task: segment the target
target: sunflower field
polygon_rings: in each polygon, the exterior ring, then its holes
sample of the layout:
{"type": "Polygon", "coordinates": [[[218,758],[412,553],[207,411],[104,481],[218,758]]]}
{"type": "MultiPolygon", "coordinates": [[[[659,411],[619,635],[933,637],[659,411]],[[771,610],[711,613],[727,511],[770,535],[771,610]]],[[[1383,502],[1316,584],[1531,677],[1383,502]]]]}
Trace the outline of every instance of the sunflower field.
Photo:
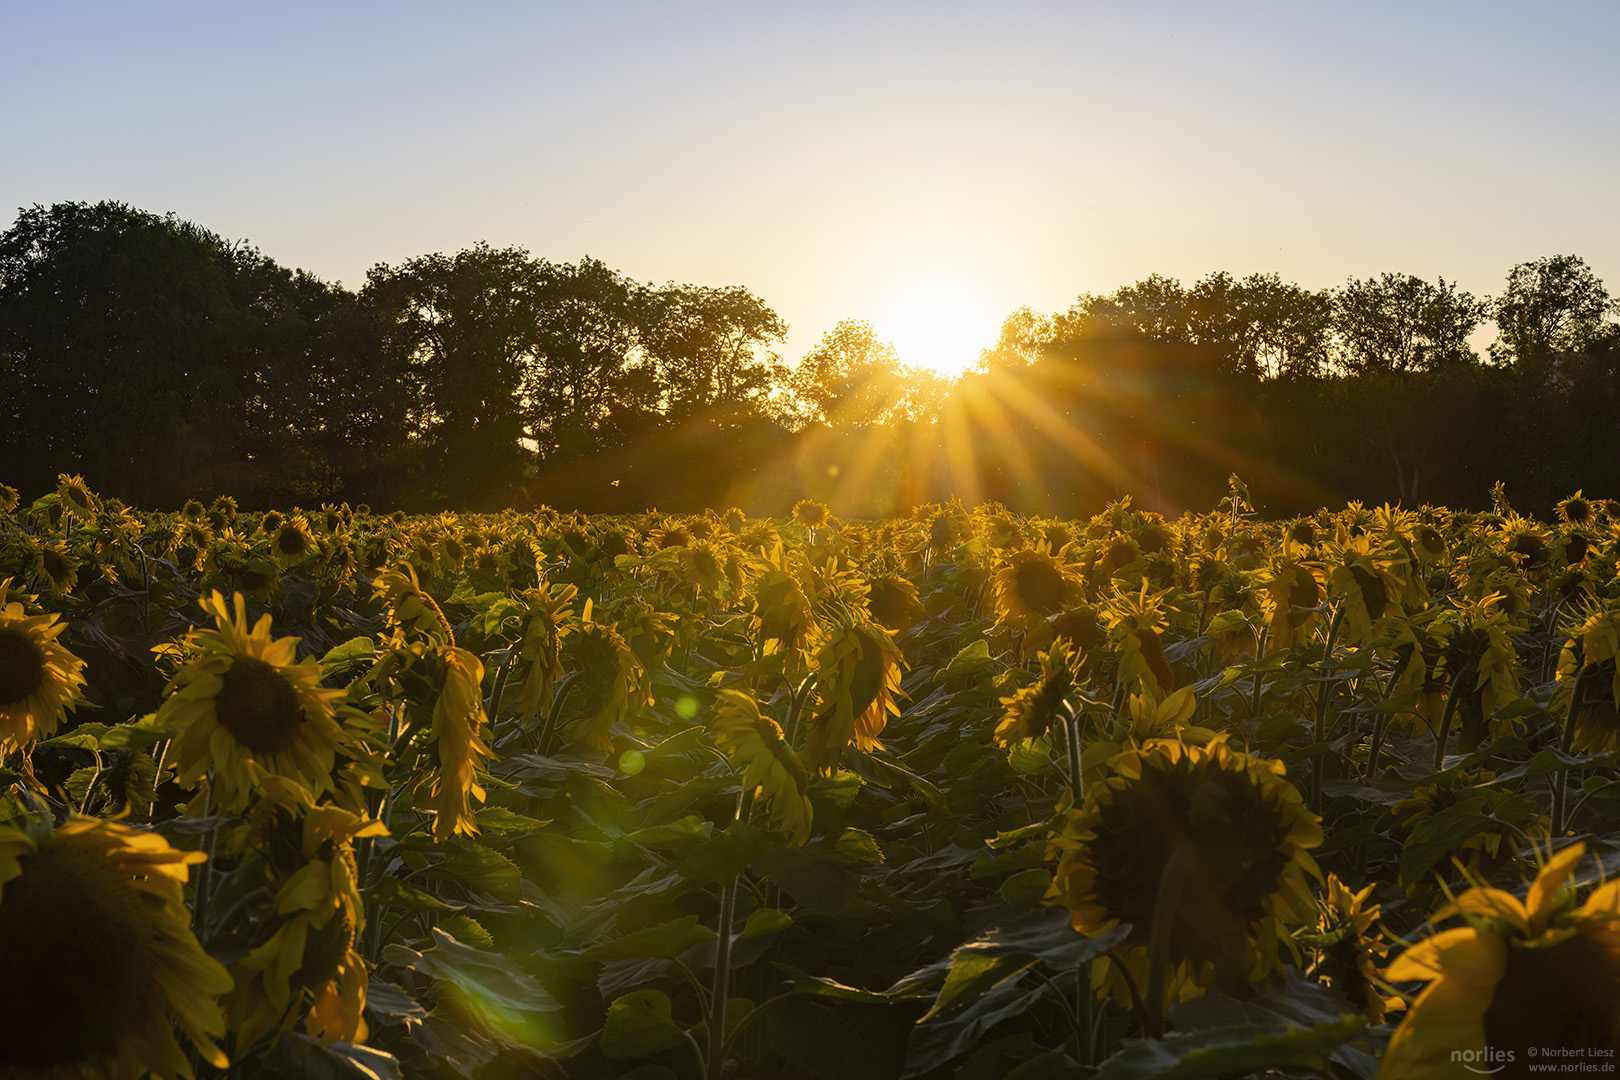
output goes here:
{"type": "Polygon", "coordinates": [[[1603,1073],[1620,1050],[1620,884],[1604,872],[1620,861],[1620,507],[1576,493],[1545,523],[1514,512],[1499,485],[1491,513],[1350,506],[1284,522],[1257,516],[1237,478],[1221,506],[1169,520],[1120,500],[1087,521],[1048,520],[951,502],[884,522],[844,522],[807,500],[785,520],[726,513],[589,516],[551,511],[413,516],[348,506],[244,513],[227,497],[164,514],[125,507],[69,475],[31,506],[0,486],[0,1069],[17,1076],[826,1079],[1510,1076],[1553,1047],[1603,1073]]]}

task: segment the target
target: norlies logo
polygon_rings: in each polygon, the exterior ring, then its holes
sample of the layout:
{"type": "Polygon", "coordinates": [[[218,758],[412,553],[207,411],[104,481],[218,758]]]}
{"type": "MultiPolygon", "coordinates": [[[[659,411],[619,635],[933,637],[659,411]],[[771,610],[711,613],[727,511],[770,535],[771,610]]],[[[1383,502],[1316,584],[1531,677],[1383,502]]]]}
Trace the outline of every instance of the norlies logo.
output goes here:
{"type": "Polygon", "coordinates": [[[1489,1047],[1478,1050],[1451,1050],[1451,1062],[1460,1063],[1471,1072],[1483,1075],[1490,1075],[1499,1072],[1515,1060],[1515,1052],[1511,1050],[1499,1050],[1489,1047]]]}

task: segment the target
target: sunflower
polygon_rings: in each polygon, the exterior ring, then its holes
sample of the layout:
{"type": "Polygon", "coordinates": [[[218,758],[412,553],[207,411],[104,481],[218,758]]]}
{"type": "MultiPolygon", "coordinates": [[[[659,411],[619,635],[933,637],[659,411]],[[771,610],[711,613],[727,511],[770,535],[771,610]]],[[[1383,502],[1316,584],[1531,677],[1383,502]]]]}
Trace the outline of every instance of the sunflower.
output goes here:
{"type": "MultiPolygon", "coordinates": [[[[368,1033],[363,1016],[368,978],[366,965],[354,947],[364,928],[364,903],[359,887],[352,844],[356,838],[387,835],[385,825],[332,805],[314,806],[305,792],[283,788],[254,810],[259,830],[292,831],[297,835],[294,859],[270,857],[275,914],[283,919],[266,940],[248,952],[235,967],[236,987],[227,1000],[238,1053],[251,1048],[270,1032],[290,1026],[307,994],[310,1005],[303,1026],[326,1046],[337,1040],[361,1043],[368,1033]]],[[[272,847],[279,837],[265,838],[272,847]]]]}
{"type": "Polygon", "coordinates": [[[57,493],[60,504],[67,514],[81,520],[93,518],[100,508],[100,502],[90,490],[81,476],[76,475],[59,474],[57,493]]]}
{"type": "Polygon", "coordinates": [[[825,505],[809,498],[797,501],[792,509],[792,518],[807,529],[813,531],[827,523],[829,517],[829,510],[825,505]]]}
{"type": "Polygon", "coordinates": [[[541,707],[550,702],[554,685],[564,674],[562,651],[563,640],[573,628],[570,622],[574,612],[570,605],[578,592],[577,586],[571,584],[551,586],[542,578],[538,588],[524,590],[522,597],[528,607],[528,617],[517,655],[530,663],[519,697],[522,723],[527,723],[535,717],[541,707]]]}
{"type": "Polygon", "coordinates": [[[1620,881],[1611,881],[1594,890],[1579,909],[1574,908],[1574,892],[1565,885],[1586,851],[1578,842],[1553,855],[1538,874],[1523,901],[1503,891],[1485,886],[1471,888],[1436,917],[1461,916],[1467,925],[1441,931],[1407,948],[1384,973],[1391,982],[1427,981],[1389,1045],[1379,1076],[1397,1080],[1461,1078],[1507,1067],[1522,1068],[1538,1048],[1586,1049],[1620,1055],[1620,881]]]}
{"type": "Polygon", "coordinates": [[[655,673],[662,670],[677,641],[675,614],[660,611],[641,597],[629,597],[617,606],[615,626],[634,658],[635,682],[630,701],[631,706],[638,709],[654,705],[653,680],[655,673]]]}
{"type": "Polygon", "coordinates": [[[997,621],[1016,633],[1023,633],[1032,625],[1064,610],[1080,599],[1081,586],[1078,578],[1066,563],[1053,556],[1043,543],[1031,548],[1025,548],[1013,553],[1002,564],[994,576],[995,605],[997,621]]]}
{"type": "Polygon", "coordinates": [[[451,627],[441,608],[421,585],[415,568],[409,561],[401,560],[392,569],[378,574],[373,585],[375,597],[387,607],[388,622],[403,627],[408,627],[441,643],[454,645],[454,637],[451,627]]]}
{"type": "Polygon", "coordinates": [[[1108,764],[1114,775],[1090,787],[1083,811],[1071,810],[1054,847],[1061,855],[1047,899],[1069,908],[1074,929],[1092,937],[1125,922],[1132,927],[1121,948],[1093,964],[1092,988],[1125,1003],[1148,987],[1150,949],[1157,934],[1167,960],[1164,988],[1167,1002],[1191,998],[1212,987],[1236,988],[1279,968],[1284,925],[1315,922],[1316,908],[1305,878],[1320,875],[1307,851],[1323,841],[1318,818],[1306,811],[1297,790],[1283,779],[1283,763],[1257,759],[1228,748],[1223,736],[1202,747],[1161,739],[1119,754],[1108,764]],[[1171,921],[1156,927],[1155,914],[1168,912],[1171,921]]]}
{"type": "Polygon", "coordinates": [[[298,565],[306,561],[320,549],[303,515],[295,514],[284,519],[271,535],[270,542],[271,557],[279,567],[286,568],[298,565]]]}
{"type": "Polygon", "coordinates": [[[1387,1013],[1406,1007],[1399,997],[1385,997],[1379,988],[1380,982],[1377,967],[1389,953],[1381,934],[1371,931],[1380,914],[1380,906],[1366,903],[1375,886],[1367,885],[1358,892],[1352,892],[1331,872],[1327,879],[1326,893],[1319,900],[1321,922],[1314,942],[1321,951],[1310,973],[1353,1002],[1357,1002],[1370,1023],[1381,1023],[1387,1013]]]}
{"type": "Polygon", "coordinates": [[[0,482],[0,514],[9,514],[16,510],[20,501],[20,496],[16,489],[0,482]]]}
{"type": "Polygon", "coordinates": [[[775,721],[762,715],[755,700],[743,691],[723,689],[717,692],[717,702],[708,724],[717,744],[736,766],[746,766],[743,782],[744,790],[758,793],[767,809],[773,826],[794,844],[802,845],[809,839],[813,809],[807,796],[808,778],[806,770],[784,740],[781,728],[775,721]]]}
{"type": "Polygon", "coordinates": [[[217,1000],[233,985],[225,969],[202,950],[193,934],[183,896],[189,864],[204,861],[203,853],[176,851],[160,836],[113,822],[74,817],[53,831],[0,827],[0,959],[9,989],[0,1016],[0,1070],[16,1075],[135,1080],[150,1073],[160,1078],[193,1077],[192,1069],[172,1030],[176,1024],[208,1063],[223,1069],[229,1062],[216,1044],[226,1030],[217,1000]]]}
{"type": "Polygon", "coordinates": [[[12,578],[0,582],[0,753],[20,749],[52,734],[85,681],[83,677],[84,662],[56,641],[67,625],[58,623],[58,614],[26,615],[21,601],[6,601],[12,578]]]}
{"type": "Polygon", "coordinates": [[[1597,514],[1591,501],[1584,498],[1582,491],[1578,490],[1574,495],[1559,502],[1556,507],[1557,514],[1560,520],[1567,525],[1576,526],[1584,526],[1593,523],[1597,514]]]}
{"type": "Polygon", "coordinates": [[[1133,594],[1121,592],[1114,597],[1105,614],[1110,622],[1110,637],[1119,652],[1118,681],[1128,687],[1139,679],[1145,692],[1162,693],[1175,688],[1174,675],[1164,650],[1161,632],[1169,625],[1164,601],[1170,590],[1150,591],[1148,581],[1143,578],[1139,592],[1133,594]]]}
{"type": "Polygon", "coordinates": [[[441,843],[453,835],[479,832],[471,807],[471,800],[484,801],[485,791],[477,781],[478,764],[492,756],[480,733],[486,722],[481,693],[483,665],[475,655],[465,649],[439,645],[437,655],[443,670],[443,684],[432,713],[432,738],[437,745],[440,767],[430,781],[424,806],[435,814],[434,835],[441,843]]]}
{"type": "Polygon", "coordinates": [[[882,573],[874,576],[868,581],[867,602],[873,620],[894,634],[903,634],[925,613],[917,588],[909,579],[895,573],[882,573]]]}
{"type": "Polygon", "coordinates": [[[807,729],[806,753],[813,766],[826,772],[833,769],[852,740],[862,752],[881,748],[878,738],[890,714],[898,715],[902,657],[888,632],[868,620],[843,615],[825,636],[815,655],[815,707],[807,729]]]}
{"type": "Polygon", "coordinates": [[[1288,651],[1294,647],[1297,637],[1308,636],[1320,615],[1318,609],[1323,599],[1323,590],[1316,576],[1310,568],[1297,562],[1284,561],[1273,568],[1264,586],[1267,600],[1268,654],[1288,651]]]}
{"type": "Polygon", "coordinates": [[[812,630],[812,603],[795,565],[791,566],[781,543],[777,541],[768,554],[762,550],[758,568],[761,572],[754,588],[752,625],[762,655],[784,653],[784,673],[792,679],[803,669],[805,652],[809,644],[812,630]]]}
{"type": "Polygon", "coordinates": [[[240,592],[234,598],[234,612],[217,590],[199,602],[216,623],[215,629],[192,629],[184,642],[192,657],[169,682],[170,694],[157,712],[156,724],[181,729],[170,752],[182,785],[194,785],[211,769],[214,794],[226,805],[239,810],[262,774],[292,778],[314,792],[330,790],[336,755],[345,749],[346,736],[338,721],[337,708],[345,692],[321,687],[322,669],[315,657],[294,661],[298,637],[270,638],[271,616],[266,614],[249,630],[246,603],[240,592]]]}
{"type": "Polygon", "coordinates": [[[1399,614],[1404,585],[1389,571],[1394,561],[1387,553],[1373,548],[1370,537],[1363,535],[1346,541],[1326,544],[1324,557],[1328,565],[1330,591],[1340,599],[1340,625],[1337,642],[1346,645],[1363,645],[1377,636],[1377,626],[1385,616],[1399,614]]]}
{"type": "Polygon", "coordinates": [[[1061,722],[1060,712],[1075,685],[1075,658],[1068,644],[1060,640],[1047,651],[1037,654],[1042,674],[1035,684],[1017,689],[1012,696],[999,699],[1004,711],[992,737],[998,746],[1043,737],[1055,722],[1061,722]]]}
{"type": "Polygon", "coordinates": [[[569,734],[572,739],[605,751],[611,747],[610,733],[613,724],[629,715],[631,691],[637,687],[637,670],[636,657],[617,630],[607,624],[591,621],[587,612],[580,630],[568,642],[566,652],[583,694],[582,715],[571,725],[569,734]]]}
{"type": "Polygon", "coordinates": [[[1560,689],[1567,701],[1578,675],[1585,671],[1580,706],[1575,717],[1573,749],[1583,753],[1599,753],[1620,747],[1620,715],[1616,704],[1620,699],[1620,609],[1591,608],[1584,619],[1564,623],[1562,630],[1571,637],[1561,648],[1558,669],[1560,689]]]}
{"type": "Polygon", "coordinates": [[[78,556],[71,544],[64,539],[38,544],[33,562],[32,570],[35,581],[47,586],[53,598],[59,598],[71,592],[78,584],[81,566],[78,556]]]}

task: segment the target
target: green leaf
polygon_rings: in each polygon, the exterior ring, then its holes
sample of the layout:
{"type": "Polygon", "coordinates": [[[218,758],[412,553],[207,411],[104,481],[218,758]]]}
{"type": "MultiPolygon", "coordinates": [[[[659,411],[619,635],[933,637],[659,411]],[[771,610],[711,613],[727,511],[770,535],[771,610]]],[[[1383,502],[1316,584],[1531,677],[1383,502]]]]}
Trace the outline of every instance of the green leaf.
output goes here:
{"type": "Polygon", "coordinates": [[[845,860],[832,857],[812,848],[783,846],[765,853],[750,863],[753,869],[778,886],[804,908],[816,914],[835,915],[844,910],[859,892],[860,874],[858,868],[845,860]]]}
{"type": "Polygon", "coordinates": [[[986,640],[981,639],[971,643],[959,651],[946,666],[941,675],[945,678],[949,678],[969,674],[994,663],[989,651],[989,645],[986,640]]]}
{"type": "Polygon", "coordinates": [[[705,837],[705,821],[697,814],[689,814],[671,822],[637,830],[627,834],[624,840],[650,847],[680,847],[701,842],[705,837]]]}
{"type": "Polygon", "coordinates": [[[1015,906],[1025,907],[1039,903],[1044,897],[1052,882],[1052,873],[1045,869],[1031,868],[1012,875],[1005,880],[998,890],[1003,898],[1015,906]]]}
{"type": "Polygon", "coordinates": [[[375,886],[368,890],[368,895],[384,905],[412,911],[426,911],[447,912],[461,910],[463,905],[445,901],[424,890],[386,874],[375,886]]]}
{"type": "Polygon", "coordinates": [[[300,1032],[290,1031],[282,1033],[266,1056],[270,1064],[282,1075],[299,1077],[308,1080],[401,1080],[399,1062],[391,1055],[367,1046],[356,1046],[342,1041],[326,1046],[300,1032]]]}
{"type": "Polygon", "coordinates": [[[676,865],[677,871],[687,878],[719,884],[725,883],[778,843],[774,835],[740,822],[734,822],[724,830],[717,832],[694,847],[683,856],[676,865]]]}
{"type": "Polygon", "coordinates": [[[40,746],[60,747],[96,751],[100,748],[100,739],[110,728],[106,725],[91,723],[79,724],[72,732],[39,742],[40,746]]]}
{"type": "Polygon", "coordinates": [[[397,943],[388,944],[383,951],[384,959],[398,966],[414,970],[438,980],[438,993],[453,998],[493,1027],[505,1030],[534,1022],[532,1014],[558,1012],[561,1007],[536,981],[501,953],[484,951],[463,943],[438,928],[433,928],[434,947],[424,952],[418,952],[397,943]]]}
{"type": "Polygon", "coordinates": [[[518,866],[505,856],[481,843],[460,836],[452,838],[443,845],[444,858],[429,869],[430,873],[455,879],[504,903],[516,903],[522,899],[522,876],[518,866]]]}
{"type": "Polygon", "coordinates": [[[992,954],[968,951],[953,959],[944,983],[933,1005],[918,1023],[945,1020],[957,1015],[996,986],[1040,962],[1034,954],[1023,952],[992,954]]]}
{"type": "Polygon", "coordinates": [[[874,992],[848,986],[831,979],[810,975],[786,964],[777,964],[778,968],[786,973],[793,982],[792,993],[861,1004],[889,1005],[893,1000],[881,992],[874,992]]]}
{"type": "Polygon", "coordinates": [[[865,865],[878,865],[884,862],[884,856],[876,839],[869,833],[863,830],[851,827],[844,830],[838,838],[834,846],[837,854],[851,861],[865,865]]]}
{"type": "Polygon", "coordinates": [[[417,1001],[397,985],[372,975],[369,980],[366,996],[366,1010],[386,1024],[409,1022],[418,1022],[426,1018],[427,1012],[417,1001]]]}
{"type": "Polygon", "coordinates": [[[1145,1040],[1130,1044],[1104,1062],[1093,1080],[1193,1080],[1230,1075],[1246,1075],[1270,1069],[1291,1067],[1324,1070],[1333,1051],[1360,1033],[1367,1024],[1361,1016],[1349,1016],[1309,1027],[1254,1025],[1170,1035],[1162,1041],[1145,1040]]]}
{"type": "Polygon", "coordinates": [[[681,1029],[673,1023],[670,999],[660,991],[644,989],[630,992],[617,998],[609,1005],[599,1045],[604,1055],[611,1059],[624,1060],[651,1056],[673,1048],[685,1039],[681,1029]]]}
{"type": "Polygon", "coordinates": [[[715,931],[701,924],[698,916],[692,915],[630,933],[615,940],[600,943],[592,946],[581,955],[581,959],[588,961],[639,958],[653,958],[672,959],[692,945],[714,940],[717,936],[715,931]]]}
{"type": "Polygon", "coordinates": [[[550,822],[523,816],[501,806],[487,806],[478,810],[475,815],[480,832],[495,836],[524,835],[540,830],[550,822]]]}
{"type": "Polygon", "coordinates": [[[1420,821],[1414,829],[1401,854],[1399,874],[1401,886],[1408,887],[1422,880],[1438,862],[1474,836],[1490,830],[1494,822],[1486,813],[1486,797],[1481,793],[1470,793],[1458,802],[1420,821]]]}
{"type": "Polygon", "coordinates": [[[114,726],[105,732],[100,739],[100,750],[129,749],[144,749],[174,736],[180,730],[174,727],[160,726],[155,723],[155,714],[150,714],[135,723],[114,726]]]}
{"type": "Polygon", "coordinates": [[[371,638],[366,636],[357,636],[334,647],[327,652],[321,661],[323,675],[328,676],[340,673],[375,659],[375,645],[371,638]]]}

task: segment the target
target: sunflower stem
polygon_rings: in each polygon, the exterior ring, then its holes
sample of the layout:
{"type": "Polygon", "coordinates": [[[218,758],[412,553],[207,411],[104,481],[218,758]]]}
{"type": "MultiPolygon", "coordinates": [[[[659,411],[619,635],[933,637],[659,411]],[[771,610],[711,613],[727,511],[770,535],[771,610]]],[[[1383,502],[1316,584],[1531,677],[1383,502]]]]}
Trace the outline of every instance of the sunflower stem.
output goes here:
{"type": "Polygon", "coordinates": [[[1311,777],[1312,805],[1320,810],[1322,801],[1323,773],[1326,762],[1326,755],[1321,746],[1326,740],[1328,710],[1335,680],[1330,671],[1333,659],[1333,651],[1344,612],[1345,605],[1342,601],[1335,609],[1326,632],[1319,672],[1321,681],[1316,702],[1315,741],[1319,746],[1313,753],[1313,765],[1311,777]]]}
{"type": "MultiPolygon", "coordinates": [[[[1579,670],[1571,692],[1569,706],[1560,739],[1560,749],[1565,755],[1572,752],[1577,720],[1583,703],[1589,674],[1595,671],[1595,665],[1585,664],[1579,670]]],[[[1551,832],[1553,836],[1562,836],[1569,825],[1565,814],[1567,769],[1561,768],[1552,772],[1552,791],[1551,832]]]]}
{"type": "Polygon", "coordinates": [[[792,695],[790,699],[785,728],[787,746],[791,748],[798,747],[802,750],[799,718],[816,674],[814,671],[806,675],[792,695]]]}
{"type": "Polygon", "coordinates": [[[563,706],[570,692],[574,689],[580,672],[575,672],[567,675],[556,687],[550,708],[544,721],[536,733],[535,752],[543,756],[546,752],[548,743],[559,722],[563,706]]]}
{"type": "Polygon", "coordinates": [[[1436,733],[1436,741],[1433,765],[1434,772],[1441,772],[1444,766],[1445,747],[1452,717],[1459,699],[1461,686],[1465,676],[1470,672],[1471,666],[1465,664],[1453,676],[1436,733]]]}
{"type": "Polygon", "coordinates": [[[1173,943],[1175,918],[1181,895],[1193,871],[1195,859],[1190,848],[1184,843],[1177,846],[1163,868],[1157,890],[1149,946],[1148,981],[1143,1021],[1148,1037],[1156,1039],[1162,1038],[1165,1007],[1166,982],[1173,943]]]}
{"type": "Polygon", "coordinates": [[[490,721],[492,734],[499,718],[499,709],[516,650],[509,648],[507,655],[497,670],[485,709],[490,721]]]}
{"type": "MultiPolygon", "coordinates": [[[[708,1049],[706,1080],[719,1080],[724,1062],[726,1009],[729,986],[731,931],[735,915],[738,873],[729,874],[722,888],[709,1016],[708,1049]]],[[[738,797],[735,824],[744,823],[752,807],[754,791],[746,785],[738,797]]]]}
{"type": "Polygon", "coordinates": [[[1065,701],[1063,711],[1065,740],[1067,747],[1071,796],[1071,809],[1078,809],[1082,798],[1081,786],[1083,776],[1081,746],[1081,722],[1073,707],[1072,703],[1065,701]]]}
{"type": "MultiPolygon", "coordinates": [[[[1253,678],[1253,685],[1250,705],[1251,717],[1258,720],[1260,715],[1260,710],[1264,672],[1257,670],[1253,678]]],[[[1269,626],[1263,626],[1256,632],[1256,662],[1258,667],[1259,662],[1264,659],[1264,654],[1269,635],[1269,626]]]]}

